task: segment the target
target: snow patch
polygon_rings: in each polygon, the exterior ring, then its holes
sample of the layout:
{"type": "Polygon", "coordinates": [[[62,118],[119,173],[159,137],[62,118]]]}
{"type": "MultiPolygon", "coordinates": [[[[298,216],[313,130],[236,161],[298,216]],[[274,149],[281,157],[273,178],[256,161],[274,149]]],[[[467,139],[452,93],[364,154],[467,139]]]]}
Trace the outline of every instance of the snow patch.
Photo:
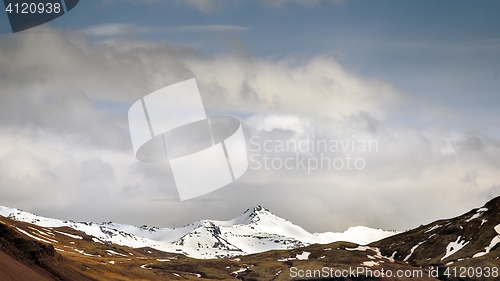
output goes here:
{"type": "Polygon", "coordinates": [[[362,265],[370,267],[376,266],[380,265],[380,264],[374,261],[366,261],[362,263],[362,265]]]}
{"type": "Polygon", "coordinates": [[[466,222],[470,222],[470,221],[480,217],[484,212],[488,211],[488,208],[481,208],[476,211],[476,214],[475,214],[468,219],[467,218],[466,222]]]}
{"type": "Polygon", "coordinates": [[[248,268],[240,268],[239,270],[231,272],[232,276],[234,273],[235,277],[235,279],[238,275],[239,274],[246,271],[248,268]]]}
{"type": "Polygon", "coordinates": [[[466,240],[460,241],[461,236],[458,236],[456,241],[452,242],[449,243],[446,248],[446,254],[440,259],[443,260],[459,251],[460,250],[471,241],[466,241],[468,242],[464,241],[466,240]]]}
{"type": "Polygon", "coordinates": [[[489,253],[491,249],[499,243],[500,243],[500,224],[494,227],[494,229],[497,233],[497,235],[491,240],[490,244],[486,247],[484,252],[480,252],[473,255],[472,258],[480,257],[485,255],[489,253]]]}
{"type": "Polygon", "coordinates": [[[291,260],[296,260],[296,258],[282,258],[277,260],[277,261],[283,262],[291,260]]]}
{"type": "Polygon", "coordinates": [[[421,245],[427,241],[421,241],[423,242],[419,242],[418,244],[411,248],[410,253],[405,257],[403,261],[407,261],[412,255],[417,248],[421,245]]]}
{"type": "Polygon", "coordinates": [[[97,243],[104,244],[105,244],[105,243],[98,239],[94,237],[92,237],[92,241],[97,243]]]}
{"type": "Polygon", "coordinates": [[[43,239],[33,235],[19,228],[15,227],[14,227],[16,230],[29,237],[42,242],[50,244],[54,243],[58,243],[58,241],[51,239],[47,238],[43,239]],[[51,241],[48,241],[49,240],[51,241]]]}
{"type": "Polygon", "coordinates": [[[129,257],[128,256],[111,250],[106,250],[106,253],[107,251],[109,255],[117,255],[125,257],[129,257]]]}
{"type": "Polygon", "coordinates": [[[56,230],[55,232],[56,232],[63,235],[76,239],[78,239],[82,240],[84,238],[78,235],[75,235],[59,231],[56,230]]]}
{"type": "Polygon", "coordinates": [[[27,228],[33,229],[31,230],[37,231],[39,234],[49,237],[51,237],[55,235],[52,233],[46,233],[38,229],[34,228],[30,226],[27,228]]]}
{"type": "Polygon", "coordinates": [[[443,225],[435,225],[425,231],[424,233],[427,233],[432,231],[436,229],[441,227],[443,225]]]}
{"type": "Polygon", "coordinates": [[[380,249],[376,247],[364,246],[359,246],[355,248],[345,248],[345,250],[352,251],[365,251],[370,250],[375,252],[377,254],[374,256],[380,259],[386,259],[391,262],[394,262],[395,260],[394,258],[397,251],[394,251],[390,257],[384,256],[381,254],[380,249]]]}
{"type": "Polygon", "coordinates": [[[98,255],[94,255],[86,253],[84,250],[74,249],[73,250],[83,255],[88,256],[96,257],[98,255]]]}
{"type": "Polygon", "coordinates": [[[305,251],[300,254],[297,254],[296,257],[298,260],[307,260],[309,259],[309,255],[312,253],[308,252],[305,251]]]}

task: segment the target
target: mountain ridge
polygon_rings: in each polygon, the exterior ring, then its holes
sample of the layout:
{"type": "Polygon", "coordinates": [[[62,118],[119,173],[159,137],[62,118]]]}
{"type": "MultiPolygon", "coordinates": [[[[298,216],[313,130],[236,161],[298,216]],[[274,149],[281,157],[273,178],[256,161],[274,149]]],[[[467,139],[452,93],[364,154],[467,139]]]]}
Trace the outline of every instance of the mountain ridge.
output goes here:
{"type": "Polygon", "coordinates": [[[229,257],[257,253],[270,250],[287,249],[293,249],[317,243],[324,244],[339,241],[345,241],[360,244],[366,244],[395,234],[398,232],[362,227],[352,227],[342,233],[329,232],[321,233],[309,233],[301,227],[287,220],[277,216],[261,205],[257,205],[244,211],[240,216],[228,221],[210,220],[202,220],[176,228],[165,228],[143,225],[139,227],[109,222],[102,223],[66,221],[38,216],[18,209],[0,206],[0,214],[14,220],[35,224],[42,227],[68,227],[94,237],[101,242],[114,244],[136,248],[148,247],[165,252],[182,254],[196,258],[216,258],[229,257]]]}
{"type": "MultiPolygon", "coordinates": [[[[83,222],[78,223],[40,217],[11,208],[0,207],[0,223],[11,230],[0,232],[0,239],[4,244],[0,243],[0,266],[18,267],[17,273],[26,269],[12,260],[6,260],[4,254],[9,254],[13,257],[23,257],[8,249],[25,249],[28,253],[34,249],[49,249],[50,255],[41,254],[46,268],[41,268],[58,280],[76,280],[235,280],[289,280],[296,269],[328,267],[333,270],[347,270],[351,268],[363,268],[366,274],[354,280],[434,280],[463,281],[496,280],[500,275],[500,196],[490,201],[483,206],[449,219],[442,219],[363,245],[342,241],[325,244],[294,245],[291,238],[280,235],[295,230],[296,238],[305,233],[309,239],[319,239],[317,234],[311,234],[290,222],[274,215],[264,208],[251,208],[233,220],[225,221],[202,220],[177,229],[163,229],[152,227],[135,227],[108,222],[99,224],[83,222]],[[136,236],[127,229],[172,240],[171,246],[181,251],[166,252],[150,247],[147,242],[162,243],[136,236]],[[395,273],[399,271],[419,273],[413,277],[372,278],[367,272],[383,270],[395,273]],[[147,246],[138,248],[123,246],[113,243],[122,239],[147,246]],[[263,251],[261,242],[272,244],[276,239],[280,249],[263,251]],[[475,268],[475,272],[467,271],[465,277],[454,275],[453,268],[458,269],[475,268]],[[195,251],[212,253],[199,259],[197,255],[182,252],[188,248],[195,251]],[[274,225],[279,225],[280,233],[260,232],[274,225]],[[26,242],[19,244],[8,237],[17,237],[26,242]],[[97,236],[86,234],[81,230],[94,231],[97,236]],[[256,253],[250,254],[244,246],[251,247],[256,253]],[[98,235],[110,235],[111,239],[102,239],[98,235]],[[176,237],[168,236],[173,233],[167,231],[174,231],[176,237]],[[40,227],[32,222],[46,225],[40,227]],[[60,226],[49,227],[49,223],[60,226]]],[[[340,234],[352,237],[361,227],[353,227],[340,234]]],[[[312,280],[353,280],[348,278],[335,279],[315,276],[312,280]]],[[[26,265],[31,265],[28,259],[20,259],[26,265]]]]}
{"type": "Polygon", "coordinates": [[[484,206],[472,209],[464,214],[448,219],[441,219],[384,239],[369,244],[381,249],[384,255],[396,252],[395,259],[417,266],[429,265],[441,266],[445,265],[449,266],[462,263],[482,264],[486,265],[493,264],[497,267],[500,254],[500,197],[496,197],[487,202],[484,206]]]}

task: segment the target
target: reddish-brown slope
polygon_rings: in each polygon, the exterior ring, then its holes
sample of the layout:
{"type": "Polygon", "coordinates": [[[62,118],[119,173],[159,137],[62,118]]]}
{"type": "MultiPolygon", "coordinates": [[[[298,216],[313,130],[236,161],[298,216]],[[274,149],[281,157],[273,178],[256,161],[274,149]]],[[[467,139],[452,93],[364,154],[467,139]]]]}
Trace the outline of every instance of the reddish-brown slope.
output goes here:
{"type": "Polygon", "coordinates": [[[36,281],[53,281],[56,280],[47,273],[42,270],[35,268],[29,266],[18,261],[1,251],[0,252],[0,280],[5,281],[21,281],[25,280],[36,281]]]}

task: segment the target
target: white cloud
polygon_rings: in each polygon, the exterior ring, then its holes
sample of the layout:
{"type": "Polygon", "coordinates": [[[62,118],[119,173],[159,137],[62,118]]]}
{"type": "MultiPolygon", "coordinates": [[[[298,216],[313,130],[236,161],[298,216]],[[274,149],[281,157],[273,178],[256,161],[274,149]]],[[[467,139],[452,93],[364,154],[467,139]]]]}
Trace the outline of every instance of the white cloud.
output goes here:
{"type": "MultiPolygon", "coordinates": [[[[398,121],[401,106],[409,110],[403,117],[414,120],[447,116],[449,110],[413,99],[412,95],[397,89],[391,83],[355,75],[329,56],[319,56],[300,62],[290,59],[274,60],[232,55],[210,56],[189,48],[162,42],[111,40],[95,43],[83,34],[71,34],[53,30],[42,34],[27,33],[5,38],[0,43],[1,84],[0,109],[0,204],[32,210],[40,210],[46,215],[83,220],[117,220],[124,223],[175,226],[202,218],[229,219],[253,204],[263,204],[278,214],[305,226],[312,231],[340,230],[356,224],[403,229],[441,217],[454,215],[478,204],[496,191],[500,181],[498,174],[499,140],[485,137],[481,132],[467,133],[445,128],[417,128],[398,121]],[[245,121],[247,138],[257,134],[264,139],[292,139],[313,135],[317,138],[334,139],[372,138],[378,140],[379,152],[362,154],[366,161],[366,169],[362,171],[319,171],[309,174],[305,171],[270,170],[250,171],[235,184],[202,198],[207,201],[178,202],[174,182],[168,166],[139,163],[133,156],[127,124],[127,107],[145,95],[164,86],[196,77],[205,106],[212,112],[238,116],[245,121]],[[179,208],[186,210],[179,216],[169,216],[179,208]],[[471,175],[475,175],[474,181],[462,181],[471,175]],[[223,200],[224,208],[220,208],[221,202],[206,199],[223,200]]],[[[99,31],[110,34],[121,28],[116,27],[99,31]]],[[[286,153],[275,153],[270,156],[288,157],[286,153]]]]}
{"type": "Polygon", "coordinates": [[[267,0],[268,1],[264,0],[261,1],[264,5],[277,8],[288,4],[293,3],[308,7],[314,7],[319,6],[324,3],[332,3],[337,4],[342,3],[345,1],[343,0],[267,0]]]}
{"type": "Polygon", "coordinates": [[[187,3],[187,4],[192,6],[196,8],[200,11],[204,13],[209,13],[220,10],[223,6],[229,2],[230,1],[222,0],[177,0],[177,2],[187,3]]]}
{"type": "Polygon", "coordinates": [[[248,28],[240,26],[226,25],[188,25],[184,26],[168,27],[167,28],[166,30],[173,32],[199,32],[197,31],[206,32],[230,32],[243,31],[248,30],[248,28]]]}
{"type": "MultiPolygon", "coordinates": [[[[182,4],[186,4],[191,6],[203,13],[213,13],[218,12],[222,10],[229,5],[237,5],[244,1],[240,1],[232,0],[234,1],[220,0],[176,0],[177,3],[182,4]]],[[[262,5],[271,8],[280,8],[286,5],[291,3],[296,4],[307,7],[316,7],[320,6],[325,3],[330,3],[339,4],[345,2],[345,0],[259,0],[258,2],[262,5]]]]}
{"type": "Polygon", "coordinates": [[[93,36],[110,36],[125,35],[139,32],[139,28],[132,24],[104,24],[102,25],[98,25],[89,27],[83,30],[84,33],[93,36]]]}
{"type": "Polygon", "coordinates": [[[129,24],[109,23],[111,24],[106,24],[91,26],[82,30],[82,32],[90,36],[105,37],[130,35],[160,33],[177,32],[238,32],[247,30],[248,28],[240,26],[226,25],[196,25],[174,26],[138,26],[133,24],[129,24]]]}

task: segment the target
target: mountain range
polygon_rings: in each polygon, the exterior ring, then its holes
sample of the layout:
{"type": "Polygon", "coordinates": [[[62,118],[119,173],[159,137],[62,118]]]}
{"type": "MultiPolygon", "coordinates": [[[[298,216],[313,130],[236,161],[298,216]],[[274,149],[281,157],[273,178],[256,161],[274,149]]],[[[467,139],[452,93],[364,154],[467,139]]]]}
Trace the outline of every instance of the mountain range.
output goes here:
{"type": "MultiPolygon", "coordinates": [[[[139,227],[109,222],[99,223],[66,221],[38,216],[18,209],[0,206],[0,215],[16,221],[24,222],[47,228],[54,228],[67,227],[93,237],[94,241],[136,248],[148,247],[168,253],[177,253],[196,258],[220,258],[251,254],[272,250],[285,249],[293,249],[317,243],[325,244],[337,241],[346,241],[364,245],[398,233],[394,231],[386,231],[359,226],[350,228],[342,233],[329,232],[311,234],[299,226],[285,219],[278,217],[260,205],[253,208],[248,209],[241,215],[229,221],[203,220],[177,228],[167,228],[149,227],[145,225],[139,227]]],[[[37,231],[27,231],[29,235],[38,240],[56,245],[45,235],[37,231]]]]}
{"type": "Polygon", "coordinates": [[[500,196],[482,206],[457,217],[435,221],[404,232],[396,232],[360,227],[351,228],[342,233],[310,233],[260,206],[246,210],[241,216],[229,221],[204,220],[178,228],[137,227],[112,223],[99,223],[64,221],[41,217],[16,209],[0,207],[0,281],[46,281],[61,280],[68,281],[153,280],[390,280],[500,280],[500,196]],[[331,276],[322,275],[324,267],[333,271],[364,270],[359,276],[331,276]],[[411,276],[388,276],[389,272],[413,273],[411,276]],[[373,276],[369,273],[383,269],[386,275],[373,276]]]}

